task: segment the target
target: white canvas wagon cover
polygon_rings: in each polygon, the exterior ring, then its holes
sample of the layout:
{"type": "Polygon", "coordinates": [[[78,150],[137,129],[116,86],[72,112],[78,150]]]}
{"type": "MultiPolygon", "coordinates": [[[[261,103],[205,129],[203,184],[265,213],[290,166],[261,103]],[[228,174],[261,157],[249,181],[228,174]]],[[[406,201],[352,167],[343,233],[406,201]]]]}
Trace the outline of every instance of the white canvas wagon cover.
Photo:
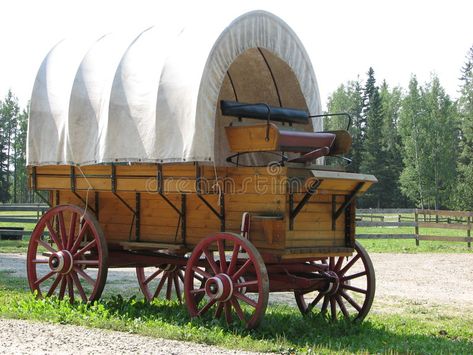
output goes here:
{"type": "MultiPolygon", "coordinates": [[[[268,12],[254,11],[242,15],[230,22],[200,20],[194,25],[172,28],[152,27],[131,36],[109,34],[92,43],[63,40],[48,53],[38,72],[32,93],[28,131],[27,165],[69,164],[80,165],[120,162],[179,162],[200,161],[221,162],[228,150],[224,137],[223,127],[230,119],[221,117],[218,100],[225,99],[244,102],[266,102],[272,105],[305,109],[312,114],[319,114],[321,109],[317,83],[309,57],[300,40],[284,21],[268,12]]],[[[323,122],[317,121],[309,129],[320,130],[323,122]]]]}

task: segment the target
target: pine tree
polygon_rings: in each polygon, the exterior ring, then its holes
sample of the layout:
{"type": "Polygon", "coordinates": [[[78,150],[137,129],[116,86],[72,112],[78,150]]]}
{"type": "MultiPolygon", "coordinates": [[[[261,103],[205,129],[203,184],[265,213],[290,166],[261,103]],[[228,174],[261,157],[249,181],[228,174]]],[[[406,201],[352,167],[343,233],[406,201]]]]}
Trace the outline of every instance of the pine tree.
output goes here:
{"type": "Polygon", "coordinates": [[[374,70],[370,67],[367,74],[368,78],[365,85],[364,92],[364,102],[362,113],[366,123],[366,127],[364,141],[364,148],[360,170],[364,173],[374,174],[378,178],[379,183],[374,185],[360,200],[360,206],[369,207],[381,207],[385,186],[384,178],[386,170],[385,155],[383,149],[383,112],[381,99],[374,75],[374,70]]]}
{"type": "Polygon", "coordinates": [[[460,137],[460,155],[458,161],[458,173],[455,196],[455,201],[454,206],[458,209],[462,209],[473,210],[473,45],[467,54],[465,63],[461,70],[460,85],[460,97],[457,104],[461,132],[460,137]]]}
{"type": "Polygon", "coordinates": [[[382,183],[384,188],[382,207],[406,207],[409,205],[408,200],[402,194],[400,190],[399,178],[403,169],[403,164],[401,150],[401,139],[399,133],[399,116],[401,108],[402,96],[402,90],[398,87],[390,90],[385,80],[380,89],[380,95],[382,104],[383,118],[383,146],[384,160],[386,168],[384,174],[382,183]]]}

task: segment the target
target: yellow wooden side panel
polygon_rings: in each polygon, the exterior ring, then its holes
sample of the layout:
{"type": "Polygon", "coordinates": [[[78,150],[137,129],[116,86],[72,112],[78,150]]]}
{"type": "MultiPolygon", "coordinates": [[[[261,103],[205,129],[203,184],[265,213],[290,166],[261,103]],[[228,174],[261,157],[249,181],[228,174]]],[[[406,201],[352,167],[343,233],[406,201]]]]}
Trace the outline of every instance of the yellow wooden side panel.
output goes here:
{"type": "MultiPolygon", "coordinates": [[[[343,212],[335,223],[335,230],[332,229],[332,213],[333,207],[331,195],[319,195],[317,194],[312,196],[294,220],[293,229],[286,232],[286,248],[334,247],[342,247],[346,246],[345,235],[345,215],[343,212]]],[[[336,196],[335,201],[335,206],[337,210],[345,200],[345,196],[336,196]]],[[[296,206],[304,196],[303,194],[294,194],[294,205],[296,206]]]]}
{"type": "Polygon", "coordinates": [[[256,124],[258,125],[244,126],[233,126],[225,127],[227,137],[230,148],[233,152],[245,152],[268,151],[274,151],[278,150],[279,130],[274,124],[269,124],[269,132],[267,131],[268,125],[266,124],[256,124]],[[267,141],[267,132],[269,136],[267,141]]]}

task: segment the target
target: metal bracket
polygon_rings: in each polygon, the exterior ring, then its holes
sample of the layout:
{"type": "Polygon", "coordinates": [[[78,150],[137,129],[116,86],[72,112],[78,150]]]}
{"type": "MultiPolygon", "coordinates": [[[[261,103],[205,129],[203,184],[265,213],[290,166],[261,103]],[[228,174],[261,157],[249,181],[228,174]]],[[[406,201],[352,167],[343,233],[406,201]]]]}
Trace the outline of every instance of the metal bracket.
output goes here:
{"type": "Polygon", "coordinates": [[[181,225],[181,232],[182,242],[185,246],[186,244],[186,196],[187,195],[183,194],[181,196],[181,211],[180,215],[181,225]]]}
{"type": "Polygon", "coordinates": [[[200,193],[196,193],[197,196],[211,211],[220,221],[220,228],[223,233],[225,230],[225,217],[224,198],[224,193],[220,194],[219,202],[220,210],[220,214],[200,193]]]}
{"type": "Polygon", "coordinates": [[[211,211],[220,221],[220,229],[223,233],[225,230],[225,213],[224,194],[222,193],[219,194],[219,201],[220,213],[202,196],[201,191],[201,168],[197,163],[196,168],[196,195],[211,211]]]}
{"type": "Polygon", "coordinates": [[[316,191],[318,187],[319,187],[323,180],[315,180],[308,189],[306,193],[302,199],[294,209],[294,194],[291,192],[289,195],[289,206],[290,210],[289,219],[289,230],[293,230],[294,228],[294,220],[299,213],[309,200],[313,194],[315,194],[316,191]]]}
{"type": "Polygon", "coordinates": [[[141,202],[140,193],[136,193],[135,200],[135,209],[130,206],[116,191],[117,186],[116,173],[116,166],[112,163],[111,182],[111,191],[114,196],[129,210],[133,213],[133,219],[130,227],[129,238],[131,240],[131,233],[133,224],[135,224],[135,233],[136,241],[139,241],[140,235],[140,208],[141,202]]]}
{"type": "Polygon", "coordinates": [[[75,170],[74,166],[71,166],[70,169],[71,190],[71,191],[83,204],[87,206],[87,208],[91,210],[97,217],[98,220],[97,207],[95,209],[89,206],[88,207],[88,202],[81,196],[76,192],[76,177],[75,170]]]}
{"type": "Polygon", "coordinates": [[[354,190],[348,195],[346,196],[345,201],[332,215],[332,230],[334,230],[335,225],[336,221],[345,210],[350,204],[356,196],[356,195],[361,189],[364,185],[364,182],[359,182],[356,186],[354,190]]]}

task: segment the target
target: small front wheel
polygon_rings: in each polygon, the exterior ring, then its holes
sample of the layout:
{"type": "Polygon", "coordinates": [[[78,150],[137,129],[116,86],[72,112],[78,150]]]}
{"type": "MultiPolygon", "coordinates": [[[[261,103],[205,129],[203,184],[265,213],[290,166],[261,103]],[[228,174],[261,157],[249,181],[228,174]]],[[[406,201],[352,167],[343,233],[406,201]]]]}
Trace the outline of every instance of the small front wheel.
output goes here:
{"type": "Polygon", "coordinates": [[[236,318],[249,329],[257,327],[263,318],[267,305],[269,294],[269,282],[266,267],[260,254],[250,241],[238,235],[231,233],[219,233],[203,240],[196,246],[186,266],[185,283],[184,289],[188,311],[192,317],[201,316],[208,313],[213,313],[213,318],[220,319],[224,314],[226,322],[230,325],[236,318]],[[196,286],[195,281],[197,275],[204,279],[204,284],[196,286]]]}

